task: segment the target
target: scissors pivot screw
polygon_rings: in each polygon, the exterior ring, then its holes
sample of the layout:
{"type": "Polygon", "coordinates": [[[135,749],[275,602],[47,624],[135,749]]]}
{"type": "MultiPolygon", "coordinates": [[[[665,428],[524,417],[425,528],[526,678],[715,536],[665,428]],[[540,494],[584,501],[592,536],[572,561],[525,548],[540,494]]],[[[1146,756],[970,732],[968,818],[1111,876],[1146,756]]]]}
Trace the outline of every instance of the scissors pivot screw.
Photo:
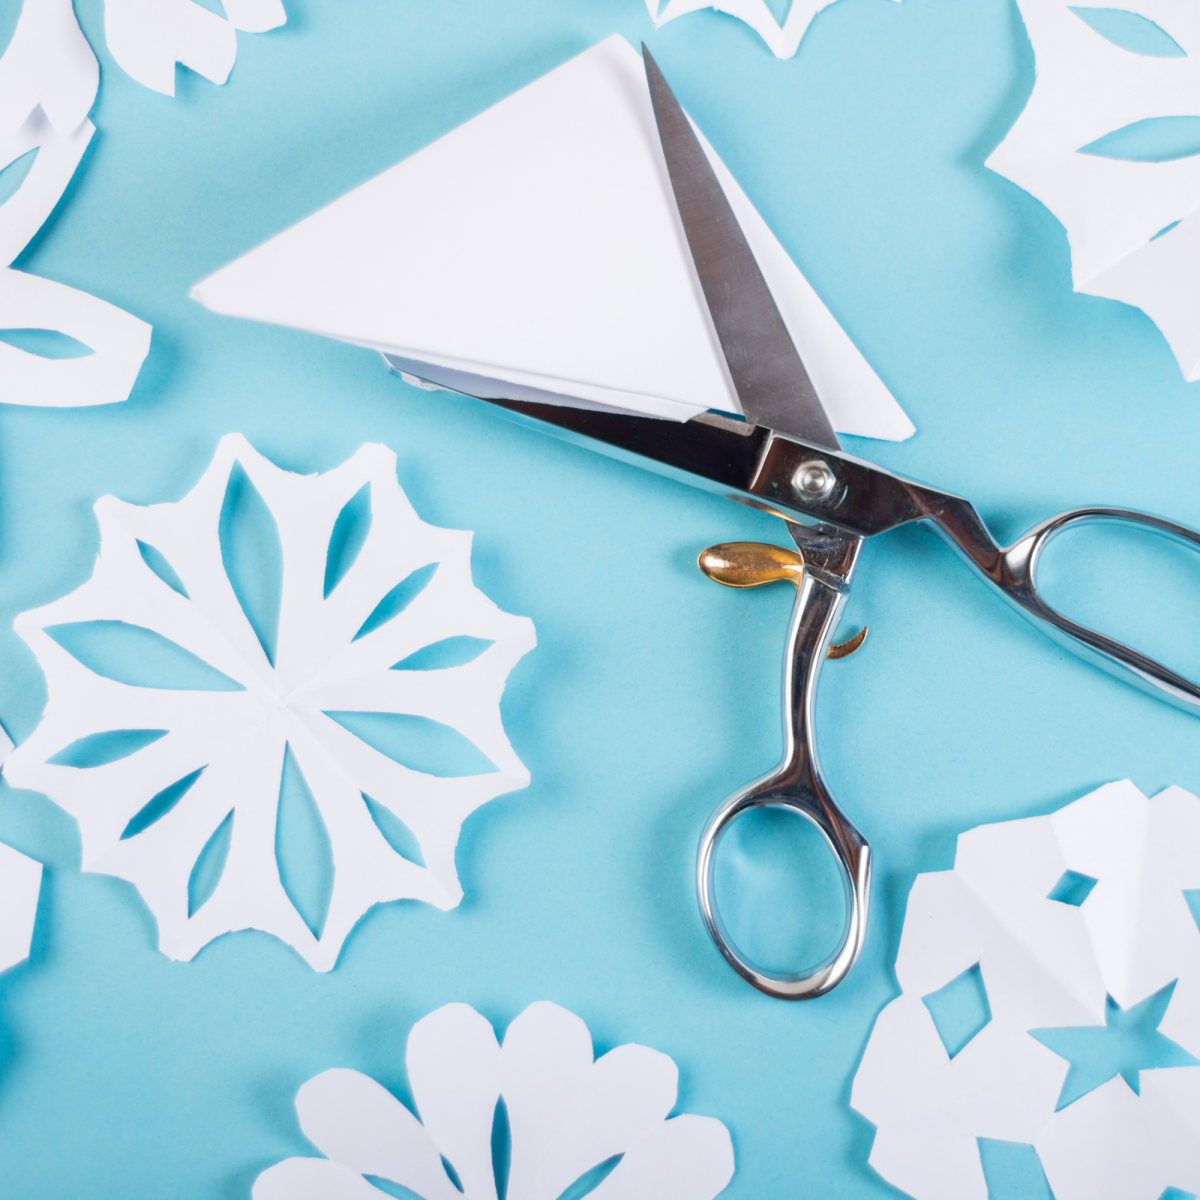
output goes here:
{"type": "Polygon", "coordinates": [[[836,476],[824,462],[817,460],[803,462],[794,472],[792,482],[796,489],[806,497],[812,499],[825,499],[830,495],[836,484],[836,476]]]}

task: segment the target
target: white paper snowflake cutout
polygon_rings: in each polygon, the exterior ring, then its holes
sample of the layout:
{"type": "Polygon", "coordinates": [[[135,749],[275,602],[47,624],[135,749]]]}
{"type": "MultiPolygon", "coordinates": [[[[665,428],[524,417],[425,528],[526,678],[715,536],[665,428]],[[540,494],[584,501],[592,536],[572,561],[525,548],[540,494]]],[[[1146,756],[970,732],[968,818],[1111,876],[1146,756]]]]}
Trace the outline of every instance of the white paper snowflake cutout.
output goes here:
{"type": "Polygon", "coordinates": [[[734,1171],[732,1144],[725,1126],[716,1119],[686,1114],[669,1118],[677,1096],[678,1071],[671,1058],[638,1044],[621,1045],[594,1061],[591,1037],[582,1019],[551,1002],[533,1003],[510,1024],[501,1046],[489,1022],[466,1004],[447,1004],[416,1023],[408,1039],[405,1065],[419,1118],[374,1080],[354,1070],[330,1069],[304,1084],[295,1100],[302,1130],[327,1158],[289,1158],[260,1174],[252,1190],[254,1200],[368,1200],[381,1194],[367,1182],[372,1177],[398,1184],[425,1200],[497,1200],[491,1138],[497,1103],[504,1098],[511,1140],[507,1200],[555,1200],[587,1172],[619,1155],[621,1160],[588,1196],[599,1200],[711,1200],[726,1187],[734,1171]],[[453,1184],[442,1162],[451,1164],[462,1190],[453,1184]]]}
{"type": "Polygon", "coordinates": [[[782,23],[774,15],[765,0],[665,0],[646,0],[647,8],[657,27],[679,16],[706,8],[738,18],[756,31],[775,56],[781,59],[788,59],[795,55],[804,36],[815,17],[836,0],[792,0],[782,23]]]}
{"type": "Polygon", "coordinates": [[[353,925],[373,904],[407,897],[451,909],[462,897],[453,857],[461,823],[477,806],[530,780],[502,728],[499,705],[507,673],[536,642],[531,620],[504,613],[471,583],[471,533],[434,527],[420,521],[397,484],[395,454],[382,445],[364,445],[347,463],[322,475],[301,476],[279,469],[253,450],[241,435],[228,435],[194,489],[179,502],[140,507],[107,496],[95,505],[102,541],[94,573],[79,589],[53,603],[18,616],[14,624],[45,671],[50,699],[38,728],[3,764],[10,784],[44,792],[79,821],[85,870],[115,875],[133,882],[157,918],[161,950],[185,961],[222,933],[248,928],[268,931],[294,947],[316,970],[329,970],[353,925]],[[234,464],[239,464],[275,519],[283,561],[276,649],[273,665],[238,600],[223,564],[219,522],[234,464]],[[120,622],[156,633],[226,676],[236,690],[203,691],[133,686],[94,672],[62,647],[47,628],[94,621],[120,622]],[[315,936],[286,893],[275,858],[276,818],[285,748],[294,755],[328,835],[335,877],[323,927],[315,936]],[[328,713],[416,714],[459,732],[496,766],[491,773],[443,778],[408,768],[355,736],[328,713]],[[328,596],[324,595],[328,548],[338,515],[367,483],[370,489],[370,526],[358,555],[328,596]],[[117,730],[166,731],[151,744],[103,765],[73,766],[53,761],[82,738],[117,730]],[[212,894],[189,916],[189,877],[203,850],[228,817],[232,826],[224,870],[212,894]],[[460,635],[491,642],[472,662],[436,670],[390,669],[421,648],[460,635]],[[418,841],[424,867],[395,852],[373,820],[363,794],[398,818],[418,841]],[[401,613],[356,637],[389,594],[417,571],[433,567],[429,581],[401,613]],[[130,823],[155,797],[199,772],[172,809],[130,837],[130,823]],[[181,585],[176,589],[149,567],[140,545],[163,556],[181,585]]]}
{"type": "Polygon", "coordinates": [[[150,89],[174,97],[177,61],[216,85],[226,83],[237,55],[236,31],[265,32],[287,22],[282,0],[222,0],[223,16],[191,0],[105,0],[105,37],[112,56],[129,76],[150,89]]]}
{"type": "Polygon", "coordinates": [[[1034,1145],[1056,1200],[1157,1200],[1169,1187],[1200,1192],[1200,1064],[1200,1025],[1200,933],[1184,893],[1200,887],[1200,799],[1174,786],[1147,800],[1129,780],[1107,785],[1053,814],[976,828],[960,836],[954,870],[918,876],[910,894],[895,972],[904,993],[884,1008],[875,1025],[852,1088],[851,1105],[878,1127],[870,1161],[882,1176],[920,1200],[987,1200],[977,1137],[1034,1145]],[[1118,1074],[1074,1099],[1064,1087],[1073,1065],[1048,1047],[1045,1032],[1105,1027],[1109,997],[1125,1011],[1172,987],[1157,1033],[1174,1044],[1173,1065],[1140,1070],[1140,1095],[1118,1074]],[[991,1019],[951,1058],[924,1001],[977,964],[986,988],[991,1019]],[[1092,883],[1084,898],[1055,899],[1066,876],[1092,883]]]}
{"type": "Polygon", "coordinates": [[[1065,225],[1071,248],[1074,290],[1118,300],[1143,309],[1165,335],[1187,380],[1200,380],[1200,292],[1195,285],[1200,265],[1200,156],[1193,151],[1162,161],[1151,161],[1133,148],[1127,157],[1109,157],[1087,149],[1105,137],[1136,125],[1148,131],[1150,123],[1200,121],[1200,8],[1186,0],[1090,0],[1084,7],[1065,0],[1017,0],[1036,56],[1036,84],[1025,110],[986,164],[1038,198],[1065,225]],[[1097,30],[1084,16],[1108,13],[1134,25],[1158,26],[1163,50],[1141,53],[1124,47],[1097,30]]]}

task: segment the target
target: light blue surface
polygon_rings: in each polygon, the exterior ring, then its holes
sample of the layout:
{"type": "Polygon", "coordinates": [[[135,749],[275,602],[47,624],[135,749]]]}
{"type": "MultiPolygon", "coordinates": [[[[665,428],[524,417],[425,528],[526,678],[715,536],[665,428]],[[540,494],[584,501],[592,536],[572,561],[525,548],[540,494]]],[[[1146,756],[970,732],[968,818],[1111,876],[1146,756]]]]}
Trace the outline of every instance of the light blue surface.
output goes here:
{"type": "MultiPolygon", "coordinates": [[[[100,0],[79,0],[80,18],[102,62],[96,137],[67,198],[18,265],[104,296],[155,325],[151,352],[128,404],[92,410],[0,410],[0,717],[18,741],[33,730],[46,695],[38,665],[10,628],[13,615],[61,596],[88,577],[98,544],[92,502],[106,492],[140,504],[180,498],[200,476],[222,434],[238,429],[277,464],[304,472],[333,468],[369,439],[397,450],[401,484],[426,521],[475,531],[474,577],[502,608],[534,618],[540,643],[510,677],[505,723],[533,785],[489,804],[466,823],[457,858],[467,897],[453,913],[405,903],[374,910],[353,933],[334,972],[318,976],[284,945],[255,932],[221,938],[188,964],[158,954],[153,921],[130,885],[80,871],[75,823],[39,794],[0,791],[0,837],[48,864],[31,962],[0,978],[0,1149],[5,1195],[43,1198],[246,1197],[257,1173],[284,1155],[309,1152],[291,1110],[297,1086],[328,1066],[356,1067],[407,1097],[402,1050],[412,1022],[446,1001],[468,1001],[502,1028],[531,1001],[551,998],[585,1017],[601,1050],[635,1040],[669,1053],[681,1067],[680,1110],[719,1116],[731,1129],[739,1165],[730,1198],[895,1196],[866,1165],[873,1129],[848,1109],[850,1083],[876,1013],[897,991],[891,968],[914,875],[951,866],[956,834],[979,823],[1049,812],[1111,778],[1200,790],[1200,723],[1077,662],[992,598],[928,532],[906,529],[868,546],[846,621],[872,627],[864,652],[827,670],[817,710],[829,783],[876,850],[873,916],[860,966],[835,995],[799,1007],[761,997],[726,970],[701,931],[690,882],[696,837],[712,805],[778,755],[778,673],[790,588],[740,593],[713,586],[693,566],[709,542],[781,537],[772,519],[534,435],[390,380],[373,354],[296,333],[213,316],[186,300],[189,285],[612,31],[648,41],[681,98],[791,253],[912,416],[919,434],[902,445],[850,440],[852,451],[975,499],[1001,538],[1064,508],[1097,501],[1145,508],[1200,526],[1200,404],[1155,327],[1136,309],[1072,293],[1065,232],[1037,201],[982,167],[1033,86],[1033,59],[1012,0],[841,0],[817,18],[796,59],[776,62],[748,27],[706,11],[653,30],[641,0],[360,0],[356,4],[289,0],[285,29],[240,37],[238,63],[224,88],[180,70],[175,100],[133,84],[104,51],[100,0]]],[[[1132,570],[1104,539],[1074,544],[1097,555],[1091,575],[1060,569],[1059,594],[1197,665],[1195,565],[1180,561],[1175,589],[1151,622],[1138,609],[1146,571],[1176,562],[1167,546],[1140,547],[1132,570]]],[[[1014,1196],[1030,1166],[1019,1154],[989,1153],[999,1188],[1014,1196]]]]}

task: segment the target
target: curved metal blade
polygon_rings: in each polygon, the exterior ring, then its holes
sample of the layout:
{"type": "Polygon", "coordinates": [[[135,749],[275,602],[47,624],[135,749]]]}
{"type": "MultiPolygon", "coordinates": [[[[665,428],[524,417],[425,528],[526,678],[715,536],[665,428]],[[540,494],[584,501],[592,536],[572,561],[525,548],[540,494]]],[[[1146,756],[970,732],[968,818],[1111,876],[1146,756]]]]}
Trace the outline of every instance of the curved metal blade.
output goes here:
{"type": "Polygon", "coordinates": [[[727,199],[691,125],[644,43],[642,51],[661,143],[685,233],[726,362],[747,420],[837,450],[838,440],[727,199]]]}

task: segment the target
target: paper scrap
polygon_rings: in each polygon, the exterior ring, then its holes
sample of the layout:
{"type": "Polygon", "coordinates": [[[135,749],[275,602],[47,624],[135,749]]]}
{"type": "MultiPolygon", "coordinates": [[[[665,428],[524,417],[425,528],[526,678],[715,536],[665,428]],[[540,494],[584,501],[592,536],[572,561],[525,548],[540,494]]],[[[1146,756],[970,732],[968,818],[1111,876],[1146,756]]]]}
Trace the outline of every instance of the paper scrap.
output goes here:
{"type": "Polygon", "coordinates": [[[1085,9],[1063,0],[1017,0],[1036,58],[1036,83],[1026,108],[986,164],[1038,198],[1065,225],[1071,249],[1074,290],[1114,299],[1142,308],[1166,337],[1186,379],[1200,380],[1200,295],[1193,283],[1200,269],[1200,161],[1196,145],[1182,147],[1181,156],[1155,161],[1170,150],[1103,149],[1095,144],[1118,131],[1149,132],[1175,121],[1200,119],[1200,8],[1177,0],[1099,0],[1085,9]],[[1105,35],[1088,16],[1100,10],[1151,25],[1163,35],[1156,45],[1133,50],[1105,35]]]}
{"type": "Polygon", "coordinates": [[[669,1118],[677,1097],[678,1071],[670,1057],[635,1043],[619,1046],[593,1061],[592,1039],[583,1020],[549,1001],[531,1004],[510,1024],[501,1045],[489,1022],[467,1004],[448,1004],[415,1023],[407,1042],[406,1067],[417,1116],[372,1078],[350,1069],[330,1069],[303,1084],[295,1102],[303,1133],[327,1158],[290,1157],[260,1174],[252,1189],[253,1200],[366,1200],[379,1194],[367,1181],[375,1179],[398,1185],[424,1200],[496,1200],[496,1168],[492,1158],[493,1125],[499,1100],[505,1103],[511,1143],[507,1200],[555,1200],[582,1177],[618,1155],[616,1166],[588,1195],[596,1200],[710,1200],[726,1188],[735,1167],[729,1132],[719,1120],[687,1114],[669,1118]],[[459,1186],[454,1185],[444,1162],[455,1172],[459,1186]]]}
{"type": "Polygon", "coordinates": [[[97,63],[79,28],[69,0],[26,0],[12,40],[0,61],[0,171],[30,154],[36,155],[21,185],[0,207],[0,329],[48,329],[73,337],[93,351],[79,358],[50,359],[0,341],[0,402],[47,406],[95,405],[126,400],[149,348],[152,327],[109,303],[60,283],[34,276],[10,267],[58,204],[95,130],[86,115],[95,97],[98,78],[97,63]]]}
{"type": "Polygon", "coordinates": [[[657,28],[679,16],[708,8],[739,19],[755,30],[777,58],[788,59],[795,55],[806,32],[815,16],[835,0],[793,0],[786,10],[786,16],[782,22],[778,20],[765,0],[669,0],[660,8],[663,0],[646,0],[647,8],[657,28]]]}
{"type": "Polygon", "coordinates": [[[0,971],[6,970],[28,958],[35,921],[42,876],[42,864],[22,854],[7,844],[0,843],[0,971]]]}
{"type": "Polygon", "coordinates": [[[0,138],[11,138],[34,110],[39,106],[57,134],[65,139],[83,124],[94,100],[99,82],[99,66],[76,20],[70,0],[25,0],[13,36],[0,62],[0,138]]]}
{"type": "MultiPolygon", "coordinates": [[[[501,394],[685,420],[708,409],[740,411],[694,269],[667,177],[640,56],[615,34],[196,285],[191,295],[213,311],[294,327],[382,351],[409,374],[483,395],[501,394]]],[[[710,147],[705,146],[837,431],[900,441],[913,433],[912,424],[800,273],[710,147]]]]}
{"type": "Polygon", "coordinates": [[[281,0],[223,0],[225,18],[192,0],[105,0],[105,39],[114,58],[126,73],[141,84],[168,96],[174,96],[177,61],[215,84],[225,84],[237,56],[236,31],[262,32],[285,24],[286,16],[281,0]]]}
{"type": "Polygon", "coordinates": [[[1033,1144],[1056,1200],[1157,1200],[1168,1188],[1200,1193],[1200,1065],[1164,1065],[1134,1073],[1139,1092],[1121,1072],[1078,1097],[1063,1088],[1074,1065],[1049,1047],[1084,1028],[1101,1033],[1116,1009],[1128,1011],[1157,995],[1156,1018],[1170,995],[1156,1032],[1175,1046],[1168,1063],[1200,1062],[1200,933],[1184,892],[1200,887],[1200,798],[1174,786],[1148,800],[1129,780],[1106,785],[1050,815],[979,827],[960,836],[953,870],[918,876],[911,891],[895,971],[903,992],[878,1017],[853,1085],[850,1104],[878,1127],[869,1162],[884,1178],[920,1200],[987,1200],[977,1138],[1033,1144]],[[977,964],[985,986],[991,1019],[951,1058],[924,1000],[977,964]],[[1064,878],[1088,885],[1066,890],[1064,878]]]}
{"type": "Polygon", "coordinates": [[[479,804],[528,784],[529,775],[503,733],[499,705],[507,674],[536,641],[531,620],[504,613],[471,583],[470,534],[421,522],[397,483],[394,452],[368,443],[343,465],[322,475],[300,476],[275,467],[237,434],[222,438],[212,463],[191,491],[179,502],[140,507],[106,496],[95,505],[102,540],[94,574],[80,588],[50,605],[18,615],[14,625],[45,671],[49,700],[39,726],[2,766],[11,785],[43,791],[80,823],[83,870],[114,875],[134,883],[157,919],[161,951],[186,961],[220,934],[251,927],[290,943],[316,970],[330,970],[351,927],[375,903],[411,897],[449,910],[463,897],[453,857],[461,823],[479,804]],[[253,624],[227,573],[220,526],[233,477],[247,480],[273,520],[283,559],[274,641],[253,624]],[[298,766],[328,838],[334,877],[323,927],[311,929],[285,890],[277,860],[276,835],[286,751],[298,766]],[[53,637],[64,628],[98,620],[134,628],[219,673],[218,682],[136,687],[85,665],[53,637]],[[347,714],[404,714],[450,728],[496,767],[488,773],[440,776],[409,768],[348,730],[347,714]],[[326,596],[327,573],[339,516],[367,488],[370,522],[356,557],[326,596]],[[201,856],[228,819],[232,824],[225,867],[211,895],[190,913],[189,880],[201,856]],[[422,648],[458,636],[490,643],[470,662],[435,670],[393,669],[422,648]],[[103,732],[138,731],[145,736],[132,753],[94,765],[66,765],[62,754],[103,732]],[[424,866],[399,853],[379,829],[365,796],[415,837],[424,866]],[[397,615],[387,616],[398,586],[428,580],[397,615]],[[154,807],[168,794],[178,797],[165,813],[154,807]]]}

